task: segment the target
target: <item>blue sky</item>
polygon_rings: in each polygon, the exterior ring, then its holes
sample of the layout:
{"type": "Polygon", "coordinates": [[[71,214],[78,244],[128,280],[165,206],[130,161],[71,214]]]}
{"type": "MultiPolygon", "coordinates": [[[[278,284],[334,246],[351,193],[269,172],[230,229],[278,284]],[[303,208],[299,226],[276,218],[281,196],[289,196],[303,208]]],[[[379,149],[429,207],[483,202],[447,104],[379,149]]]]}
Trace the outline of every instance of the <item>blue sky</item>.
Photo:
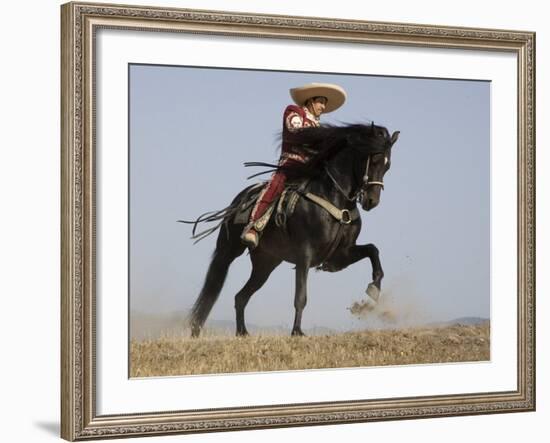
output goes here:
{"type": "MultiPolygon", "coordinates": [[[[325,123],[351,123],[371,121],[402,133],[392,153],[392,167],[386,176],[380,205],[370,213],[361,212],[363,227],[358,243],[375,243],[379,248],[385,273],[382,308],[393,312],[395,318],[410,322],[432,322],[467,316],[490,317],[490,83],[482,81],[429,79],[164,66],[132,65],[130,71],[130,310],[152,313],[167,313],[189,309],[199,291],[215,244],[216,234],[193,246],[190,227],[175,222],[179,219],[191,219],[204,212],[225,207],[239,190],[251,183],[245,178],[253,172],[241,164],[246,161],[275,161],[278,157],[278,137],[282,124],[282,111],[291,101],[288,89],[314,81],[337,83],[348,92],[348,100],[342,108],[321,118],[325,123]]],[[[380,324],[380,318],[356,319],[347,308],[364,298],[364,291],[370,279],[371,269],[368,259],[335,274],[310,272],[308,302],[303,319],[304,327],[324,326],[344,331],[380,324]]],[[[260,291],[253,296],[246,310],[247,322],[262,326],[292,325],[293,313],[293,266],[283,262],[260,291]]],[[[212,320],[234,320],[233,297],[249,276],[249,260],[245,254],[234,262],[220,299],[211,313],[212,320]]]]}

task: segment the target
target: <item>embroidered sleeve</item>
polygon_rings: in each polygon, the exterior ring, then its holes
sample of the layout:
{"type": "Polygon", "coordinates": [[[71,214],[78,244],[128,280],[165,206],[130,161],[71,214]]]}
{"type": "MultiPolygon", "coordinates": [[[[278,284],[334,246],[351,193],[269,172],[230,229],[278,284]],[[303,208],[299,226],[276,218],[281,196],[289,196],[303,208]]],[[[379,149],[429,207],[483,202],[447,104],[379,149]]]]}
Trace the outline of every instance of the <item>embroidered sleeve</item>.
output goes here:
{"type": "Polygon", "coordinates": [[[295,132],[299,129],[303,127],[303,121],[300,115],[296,112],[290,112],[287,116],[285,121],[286,127],[290,132],[295,132]]]}

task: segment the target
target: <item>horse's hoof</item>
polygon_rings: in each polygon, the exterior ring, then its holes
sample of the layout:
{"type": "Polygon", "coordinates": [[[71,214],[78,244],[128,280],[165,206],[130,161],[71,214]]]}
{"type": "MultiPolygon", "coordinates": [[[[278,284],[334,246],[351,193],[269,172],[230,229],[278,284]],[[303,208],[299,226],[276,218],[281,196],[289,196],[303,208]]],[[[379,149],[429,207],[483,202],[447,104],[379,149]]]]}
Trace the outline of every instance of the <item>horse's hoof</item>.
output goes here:
{"type": "Polygon", "coordinates": [[[245,337],[249,336],[249,334],[247,330],[242,330],[244,331],[237,331],[236,334],[237,337],[245,337]]]}
{"type": "Polygon", "coordinates": [[[295,337],[298,336],[305,336],[305,335],[301,329],[295,329],[291,331],[291,336],[295,337]]]}
{"type": "Polygon", "coordinates": [[[369,299],[366,300],[371,301],[376,305],[377,304],[380,296],[380,290],[375,284],[371,282],[368,286],[366,290],[366,294],[367,294],[369,298],[369,299]]]}

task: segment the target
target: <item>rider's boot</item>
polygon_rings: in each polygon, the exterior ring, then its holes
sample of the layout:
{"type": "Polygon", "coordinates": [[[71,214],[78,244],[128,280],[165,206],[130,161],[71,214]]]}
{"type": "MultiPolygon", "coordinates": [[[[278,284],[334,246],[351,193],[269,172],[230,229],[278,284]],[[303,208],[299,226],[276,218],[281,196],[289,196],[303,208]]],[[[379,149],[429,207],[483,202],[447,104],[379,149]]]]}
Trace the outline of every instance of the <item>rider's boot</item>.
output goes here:
{"type": "Polygon", "coordinates": [[[241,236],[241,240],[242,240],[244,244],[248,246],[250,250],[252,250],[258,246],[259,240],[259,236],[258,232],[254,229],[253,224],[250,224],[245,227],[241,236]]]}

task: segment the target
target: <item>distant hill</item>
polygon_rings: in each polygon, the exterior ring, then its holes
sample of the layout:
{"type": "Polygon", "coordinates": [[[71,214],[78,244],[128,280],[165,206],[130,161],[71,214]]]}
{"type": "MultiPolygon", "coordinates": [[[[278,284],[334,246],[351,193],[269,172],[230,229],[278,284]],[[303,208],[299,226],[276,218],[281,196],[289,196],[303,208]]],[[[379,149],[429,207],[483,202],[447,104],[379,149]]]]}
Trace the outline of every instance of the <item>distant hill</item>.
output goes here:
{"type": "Polygon", "coordinates": [[[459,317],[461,318],[453,319],[448,321],[431,323],[431,326],[455,326],[453,325],[462,326],[475,326],[482,325],[490,323],[490,319],[486,318],[478,317],[459,317]]]}

